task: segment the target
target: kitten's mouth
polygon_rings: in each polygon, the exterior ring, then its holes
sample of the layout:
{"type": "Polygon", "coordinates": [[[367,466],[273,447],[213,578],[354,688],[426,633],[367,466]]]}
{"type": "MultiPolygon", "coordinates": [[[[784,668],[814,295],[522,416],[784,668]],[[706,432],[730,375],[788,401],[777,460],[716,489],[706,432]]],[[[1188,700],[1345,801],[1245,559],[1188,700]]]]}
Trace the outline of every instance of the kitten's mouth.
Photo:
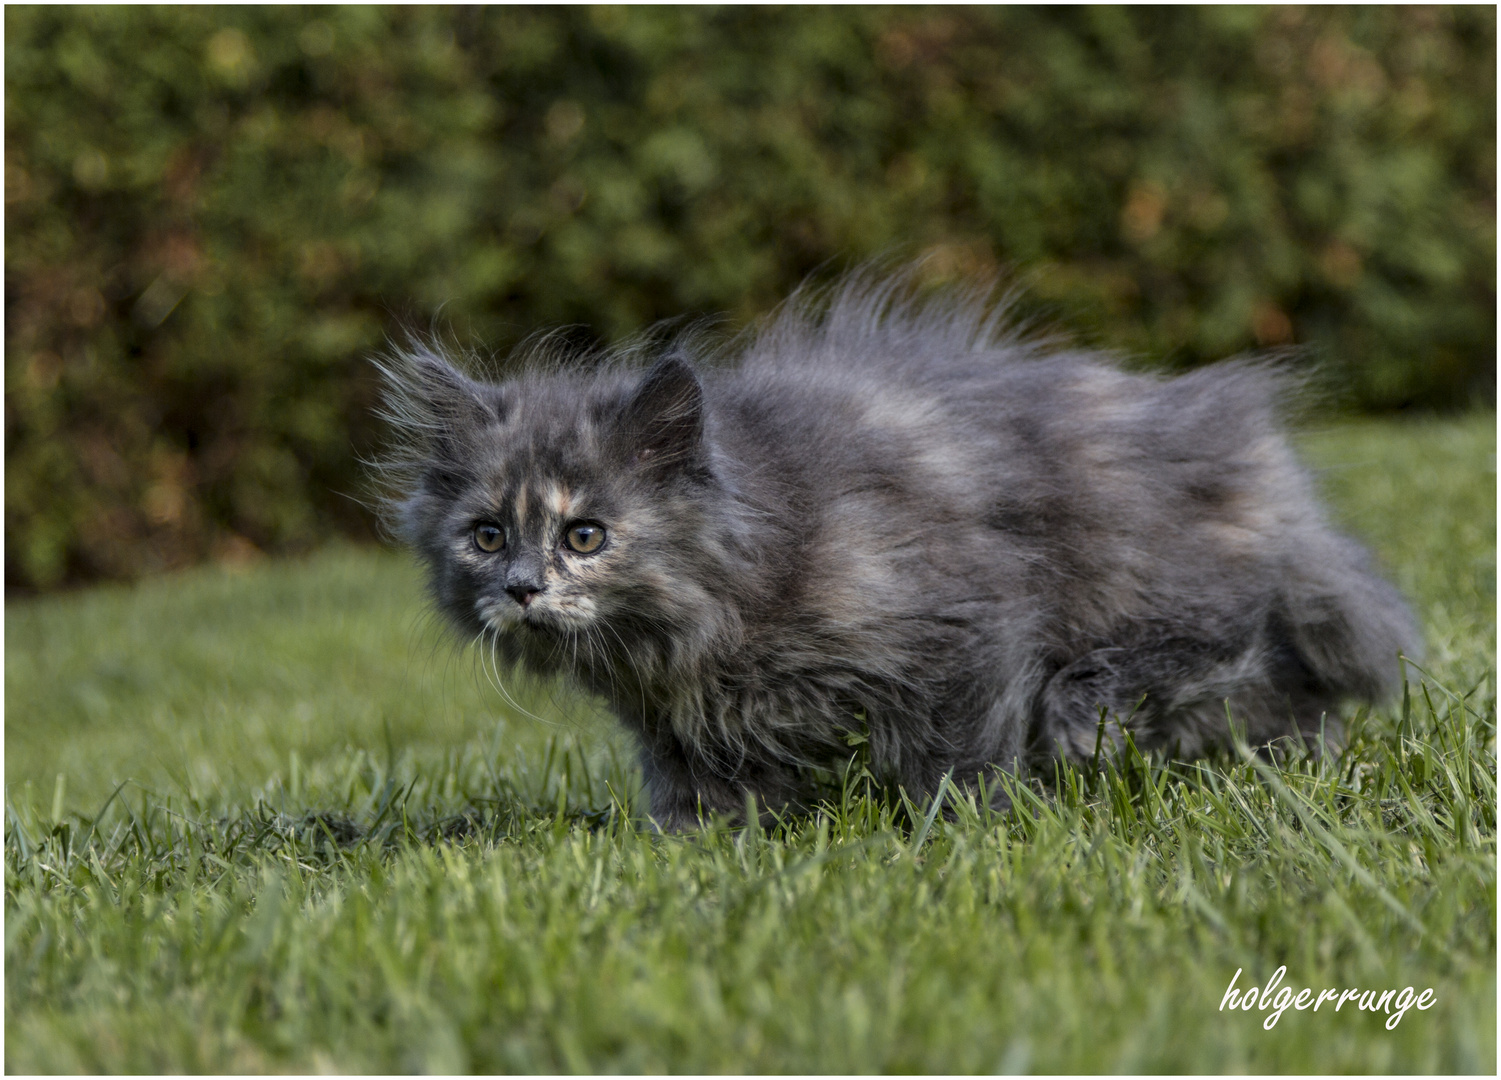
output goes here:
{"type": "Polygon", "coordinates": [[[564,633],[568,629],[566,620],[559,619],[554,612],[537,610],[537,604],[530,604],[522,610],[518,623],[532,633],[554,636],[564,633]]]}
{"type": "Polygon", "coordinates": [[[514,632],[521,628],[530,633],[553,637],[568,636],[582,629],[583,621],[571,611],[558,609],[533,602],[523,606],[508,599],[503,602],[491,602],[481,605],[478,613],[483,623],[493,631],[502,632],[514,632]]]}
{"type": "Polygon", "coordinates": [[[528,613],[509,618],[484,618],[483,622],[493,633],[545,637],[557,636],[558,630],[547,620],[535,618],[528,613]]]}

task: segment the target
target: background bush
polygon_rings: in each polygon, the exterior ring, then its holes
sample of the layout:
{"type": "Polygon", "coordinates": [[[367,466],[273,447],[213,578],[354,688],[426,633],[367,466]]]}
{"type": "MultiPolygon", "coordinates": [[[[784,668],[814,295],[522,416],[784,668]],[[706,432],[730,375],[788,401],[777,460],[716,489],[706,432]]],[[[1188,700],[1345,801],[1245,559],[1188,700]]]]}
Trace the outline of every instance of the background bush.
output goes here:
{"type": "Polygon", "coordinates": [[[1342,375],[1348,403],[1369,409],[1458,405],[1495,396],[1495,14],[1493,8],[722,9],[70,8],[6,8],[6,571],[8,588],[28,589],[310,546],[334,532],[366,532],[356,454],[371,444],[372,379],[362,359],[401,318],[502,349],[546,324],[579,323],[608,338],[683,312],[755,316],[806,275],[884,252],[927,255],[938,278],[998,269],[1027,287],[1029,306],[1083,338],[1187,367],[1243,348],[1300,343],[1342,375]]]}

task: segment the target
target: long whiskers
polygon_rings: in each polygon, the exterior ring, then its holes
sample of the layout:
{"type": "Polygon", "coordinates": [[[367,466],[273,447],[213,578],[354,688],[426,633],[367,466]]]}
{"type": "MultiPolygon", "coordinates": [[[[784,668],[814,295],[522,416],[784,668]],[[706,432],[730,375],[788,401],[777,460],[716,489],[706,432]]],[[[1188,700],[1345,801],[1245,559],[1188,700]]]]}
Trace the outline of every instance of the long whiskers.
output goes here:
{"type": "Polygon", "coordinates": [[[499,631],[495,628],[486,626],[476,640],[480,643],[480,660],[488,681],[492,686],[516,712],[545,725],[558,727],[557,723],[536,715],[519,704],[505,686],[501,678],[498,660],[499,631]],[[488,652],[490,664],[485,663],[486,655],[485,638],[488,633],[490,639],[488,652]]]}
{"type": "Polygon", "coordinates": [[[617,630],[607,622],[599,624],[609,630],[621,644],[621,654],[635,673],[637,688],[640,695],[642,719],[645,719],[648,711],[646,696],[646,680],[641,670],[635,654],[628,646],[617,630]]]}

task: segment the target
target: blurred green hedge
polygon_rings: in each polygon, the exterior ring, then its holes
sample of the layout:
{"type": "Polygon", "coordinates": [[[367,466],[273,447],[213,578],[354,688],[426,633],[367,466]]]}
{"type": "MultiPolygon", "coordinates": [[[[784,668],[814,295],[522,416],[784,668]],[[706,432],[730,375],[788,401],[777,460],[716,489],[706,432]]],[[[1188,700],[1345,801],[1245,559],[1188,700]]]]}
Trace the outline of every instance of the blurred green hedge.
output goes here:
{"type": "Polygon", "coordinates": [[[996,269],[1026,287],[1029,307],[1084,339],[1186,366],[1257,345],[1305,344],[1342,376],[1349,402],[1368,408],[1458,405],[1495,396],[1494,8],[440,8],[6,7],[6,568],[8,587],[26,590],[310,546],[336,532],[366,532],[356,455],[371,445],[372,378],[362,358],[402,321],[501,349],[547,324],[585,324],[606,339],[678,313],[763,312],[809,271],[828,273],[873,254],[928,255],[932,273],[957,277],[996,269]]]}

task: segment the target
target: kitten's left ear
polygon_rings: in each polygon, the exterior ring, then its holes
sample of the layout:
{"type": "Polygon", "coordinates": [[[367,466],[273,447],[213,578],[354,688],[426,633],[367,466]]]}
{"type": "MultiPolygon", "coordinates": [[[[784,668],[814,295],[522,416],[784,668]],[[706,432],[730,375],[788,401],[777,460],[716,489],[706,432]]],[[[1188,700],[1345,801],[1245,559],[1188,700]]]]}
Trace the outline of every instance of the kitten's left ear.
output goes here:
{"type": "Polygon", "coordinates": [[[650,368],[622,411],[619,430],[634,461],[651,464],[654,468],[697,469],[703,466],[704,403],[701,385],[693,368],[678,354],[668,354],[650,368]]]}

